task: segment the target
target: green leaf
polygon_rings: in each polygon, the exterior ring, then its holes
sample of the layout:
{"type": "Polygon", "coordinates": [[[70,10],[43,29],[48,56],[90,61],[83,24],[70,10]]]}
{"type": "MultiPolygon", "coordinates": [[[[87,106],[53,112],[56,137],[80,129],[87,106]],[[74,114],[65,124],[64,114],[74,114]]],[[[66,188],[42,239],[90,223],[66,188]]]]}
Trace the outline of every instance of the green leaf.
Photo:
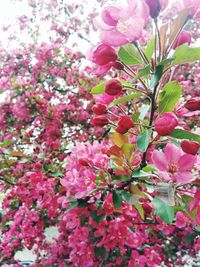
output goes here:
{"type": "Polygon", "coordinates": [[[145,152],[147,149],[149,145],[151,139],[150,136],[150,131],[146,129],[142,131],[139,135],[137,139],[137,145],[138,147],[141,152],[145,152]]]}
{"type": "Polygon", "coordinates": [[[151,60],[153,53],[155,49],[155,37],[153,37],[149,42],[147,45],[147,46],[144,52],[149,61],[151,60]]]}
{"type": "Polygon", "coordinates": [[[193,62],[199,60],[200,60],[200,47],[189,47],[188,45],[184,44],[182,45],[177,47],[174,54],[175,60],[173,61],[173,65],[189,63],[189,62],[193,62]]]}
{"type": "Polygon", "coordinates": [[[65,175],[61,172],[57,171],[55,172],[51,172],[51,175],[54,177],[60,176],[64,176],[65,175]]]}
{"type": "Polygon", "coordinates": [[[136,204],[135,202],[135,206],[139,213],[143,221],[144,219],[144,210],[141,204],[142,203],[137,202],[136,204]]]}
{"type": "Polygon", "coordinates": [[[127,44],[123,46],[122,46],[119,51],[118,54],[119,57],[122,62],[127,65],[137,65],[142,63],[142,60],[140,55],[136,48],[131,44],[127,44]]]}
{"type": "Polygon", "coordinates": [[[7,147],[12,145],[12,140],[8,139],[6,139],[2,142],[4,143],[0,143],[0,147],[7,147]]]}
{"type": "Polygon", "coordinates": [[[152,202],[153,207],[154,206],[156,214],[160,217],[161,217],[161,218],[165,223],[170,224],[173,222],[174,216],[174,207],[172,206],[167,205],[165,202],[157,198],[154,198],[152,202]]]}
{"type": "Polygon", "coordinates": [[[180,129],[174,129],[174,131],[169,135],[171,136],[178,139],[187,139],[193,141],[199,142],[200,144],[200,135],[195,134],[188,131],[187,131],[180,129]]]}
{"type": "Polygon", "coordinates": [[[134,145],[129,143],[125,143],[122,147],[122,150],[125,156],[129,159],[131,157],[134,147],[134,145]]]}
{"type": "Polygon", "coordinates": [[[128,201],[129,201],[130,197],[131,197],[131,193],[128,191],[122,191],[121,195],[122,195],[123,200],[128,201]]]}
{"type": "Polygon", "coordinates": [[[142,169],[144,172],[155,171],[159,170],[154,166],[152,165],[148,165],[143,168],[142,169]]]}
{"type": "Polygon", "coordinates": [[[97,85],[91,89],[91,93],[94,94],[100,94],[104,93],[105,82],[103,83],[102,83],[98,85],[97,85]]]}
{"type": "Polygon", "coordinates": [[[181,95],[182,92],[181,87],[176,81],[172,81],[172,82],[167,83],[163,88],[162,92],[159,95],[159,102],[158,109],[160,114],[164,113],[165,112],[171,112],[174,108],[179,99],[180,99],[181,95]]]}
{"type": "Polygon", "coordinates": [[[143,104],[140,109],[139,111],[140,111],[139,119],[142,120],[144,119],[150,107],[150,106],[151,105],[143,104]]]}
{"type": "Polygon", "coordinates": [[[161,65],[165,67],[168,67],[175,59],[175,57],[170,57],[172,58],[165,59],[158,64],[161,65]]]}
{"type": "Polygon", "coordinates": [[[185,237],[185,243],[188,245],[193,242],[196,237],[196,234],[192,233],[188,233],[185,237]]]}
{"type": "Polygon", "coordinates": [[[78,205],[78,201],[74,201],[76,202],[72,202],[68,207],[66,210],[69,211],[75,207],[79,206],[78,205]]]}
{"type": "Polygon", "coordinates": [[[150,83],[150,87],[153,89],[156,87],[159,82],[160,78],[161,79],[163,72],[164,66],[160,65],[159,64],[156,68],[155,74],[152,76],[150,83]]]}
{"type": "Polygon", "coordinates": [[[113,191],[112,198],[115,208],[119,208],[122,204],[123,201],[122,196],[120,191],[113,191]]]}
{"type": "Polygon", "coordinates": [[[91,216],[95,222],[99,223],[100,222],[104,219],[106,215],[105,214],[97,215],[97,212],[96,211],[92,211],[90,212],[91,216]]]}
{"type": "Polygon", "coordinates": [[[129,101],[133,99],[138,98],[143,94],[140,93],[133,93],[131,94],[126,96],[116,99],[113,101],[114,105],[117,105],[124,102],[129,101]]]}
{"type": "Polygon", "coordinates": [[[149,74],[151,69],[150,65],[145,66],[143,69],[139,69],[138,72],[138,73],[136,77],[135,79],[134,77],[134,80],[139,79],[137,78],[145,76],[149,74]]]}
{"type": "Polygon", "coordinates": [[[107,253],[104,247],[105,246],[100,246],[102,247],[95,247],[94,250],[95,255],[98,259],[99,255],[102,259],[106,259],[107,255],[107,253]]]}

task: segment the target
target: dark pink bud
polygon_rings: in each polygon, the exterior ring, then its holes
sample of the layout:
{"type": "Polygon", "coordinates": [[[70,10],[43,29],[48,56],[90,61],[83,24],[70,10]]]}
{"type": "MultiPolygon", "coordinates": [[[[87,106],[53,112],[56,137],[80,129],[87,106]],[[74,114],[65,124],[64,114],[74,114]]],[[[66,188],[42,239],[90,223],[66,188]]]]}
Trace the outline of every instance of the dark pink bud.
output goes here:
{"type": "Polygon", "coordinates": [[[123,70],[124,69],[124,65],[120,62],[119,61],[115,61],[115,63],[114,61],[112,65],[115,69],[119,70],[123,70]]]}
{"type": "Polygon", "coordinates": [[[193,98],[187,101],[185,105],[184,105],[188,110],[193,111],[200,110],[200,97],[196,97],[194,98],[193,98]]]}
{"type": "Polygon", "coordinates": [[[198,151],[199,147],[200,149],[200,144],[194,141],[185,140],[181,142],[181,147],[184,152],[188,154],[196,155],[198,151]]]}
{"type": "Polygon", "coordinates": [[[118,80],[114,79],[113,79],[109,81],[108,81],[105,86],[105,92],[109,95],[113,95],[111,96],[118,95],[122,90],[122,85],[118,80]]]}
{"type": "Polygon", "coordinates": [[[191,33],[187,31],[185,31],[183,30],[180,34],[178,38],[176,40],[173,46],[173,49],[177,49],[175,48],[185,43],[187,43],[189,46],[191,42],[191,33]]]}
{"type": "Polygon", "coordinates": [[[79,158],[79,161],[80,165],[85,166],[89,166],[89,163],[87,158],[79,158]]]}
{"type": "Polygon", "coordinates": [[[92,124],[95,126],[106,126],[104,125],[108,124],[109,121],[108,121],[107,117],[103,115],[98,115],[100,116],[93,117],[92,120],[92,124]]]}
{"type": "Polygon", "coordinates": [[[131,116],[125,115],[123,117],[122,115],[118,123],[118,127],[116,129],[117,132],[121,134],[125,134],[130,128],[134,127],[134,124],[130,117],[131,116]]]}
{"type": "Polygon", "coordinates": [[[97,104],[92,107],[92,111],[97,115],[102,115],[106,113],[107,113],[107,109],[106,105],[102,104],[97,104]]]}
{"type": "Polygon", "coordinates": [[[165,136],[171,134],[176,126],[178,125],[178,121],[176,116],[172,113],[170,112],[166,112],[160,117],[156,119],[155,124],[155,129],[157,133],[161,136],[165,136]]]}
{"type": "Polygon", "coordinates": [[[154,18],[158,17],[159,14],[161,9],[161,5],[160,0],[145,0],[145,1],[149,8],[150,15],[153,19],[154,18]]]}
{"type": "Polygon", "coordinates": [[[111,46],[104,44],[99,44],[93,51],[93,57],[92,55],[93,62],[99,65],[105,65],[111,62],[116,60],[117,59],[117,55],[115,51],[111,46]]]}

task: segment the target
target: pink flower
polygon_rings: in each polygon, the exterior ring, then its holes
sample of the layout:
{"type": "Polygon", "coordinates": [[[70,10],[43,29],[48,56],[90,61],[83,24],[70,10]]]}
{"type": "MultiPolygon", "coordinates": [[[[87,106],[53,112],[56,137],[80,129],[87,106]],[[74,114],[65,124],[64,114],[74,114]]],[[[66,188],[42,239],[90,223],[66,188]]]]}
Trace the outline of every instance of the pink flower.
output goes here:
{"type": "Polygon", "coordinates": [[[189,210],[192,211],[194,211],[194,209],[197,209],[195,217],[196,217],[196,221],[199,226],[200,224],[200,189],[198,189],[195,194],[194,196],[194,200],[191,202],[190,202],[189,206],[189,210]]]}
{"type": "Polygon", "coordinates": [[[171,134],[176,126],[178,125],[178,121],[176,117],[173,113],[169,112],[164,112],[160,117],[156,119],[155,124],[155,129],[160,136],[163,136],[171,134]]]}
{"type": "Polygon", "coordinates": [[[147,260],[145,256],[144,255],[140,255],[137,251],[133,250],[131,256],[131,258],[129,262],[129,267],[135,266],[140,267],[144,267],[146,263],[147,260]]]}
{"type": "Polygon", "coordinates": [[[190,45],[192,37],[190,32],[189,31],[185,31],[183,30],[178,37],[175,42],[173,46],[173,49],[175,49],[179,46],[186,43],[189,45],[190,45]]]}
{"type": "Polygon", "coordinates": [[[176,183],[179,183],[184,184],[190,182],[196,178],[193,175],[189,170],[192,168],[196,161],[196,156],[191,155],[183,153],[181,149],[172,144],[167,144],[165,148],[165,151],[163,152],[156,150],[152,153],[152,160],[154,164],[159,170],[158,175],[162,178],[167,181],[172,181],[176,183]]]}
{"type": "Polygon", "coordinates": [[[177,7],[179,11],[185,9],[189,9],[189,15],[193,16],[195,18],[200,18],[200,0],[180,0],[176,1],[176,7],[177,7]]]}
{"type": "Polygon", "coordinates": [[[104,9],[100,17],[96,18],[94,22],[95,26],[101,30],[100,38],[103,43],[108,45],[115,46],[119,46],[139,39],[142,35],[143,30],[146,24],[149,17],[149,9],[147,5],[143,0],[139,1],[135,0],[127,0],[127,5],[122,6],[124,7],[109,6],[104,9]]]}

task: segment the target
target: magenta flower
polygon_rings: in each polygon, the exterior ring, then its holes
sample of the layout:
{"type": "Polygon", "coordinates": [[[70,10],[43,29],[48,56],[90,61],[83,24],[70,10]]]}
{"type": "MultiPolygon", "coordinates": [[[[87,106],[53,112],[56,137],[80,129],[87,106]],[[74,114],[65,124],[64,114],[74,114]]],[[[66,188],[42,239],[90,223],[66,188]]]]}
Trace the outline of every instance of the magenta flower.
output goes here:
{"type": "Polygon", "coordinates": [[[143,30],[146,24],[149,17],[149,9],[145,1],[141,0],[142,1],[134,0],[127,0],[127,3],[123,7],[109,6],[104,9],[101,15],[101,17],[97,17],[94,22],[95,26],[101,30],[100,38],[103,43],[108,45],[115,46],[119,46],[139,39],[142,35],[143,30]]]}
{"type": "Polygon", "coordinates": [[[193,175],[190,170],[192,168],[196,161],[196,156],[191,155],[183,153],[181,149],[172,144],[167,144],[165,148],[165,151],[163,152],[156,150],[153,152],[152,157],[153,164],[159,169],[158,175],[163,179],[167,181],[172,181],[176,183],[184,184],[190,182],[196,178],[193,175]]]}

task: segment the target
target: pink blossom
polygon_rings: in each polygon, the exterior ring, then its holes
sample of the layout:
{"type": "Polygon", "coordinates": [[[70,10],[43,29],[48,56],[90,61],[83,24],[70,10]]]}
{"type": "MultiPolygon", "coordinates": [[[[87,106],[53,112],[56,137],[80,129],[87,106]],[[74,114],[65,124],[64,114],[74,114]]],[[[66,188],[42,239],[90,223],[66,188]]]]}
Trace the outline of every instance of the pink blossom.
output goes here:
{"type": "Polygon", "coordinates": [[[123,5],[123,7],[109,6],[104,9],[100,17],[96,18],[94,22],[95,26],[101,30],[100,38],[103,43],[108,45],[115,46],[119,46],[139,39],[142,35],[143,30],[146,24],[149,17],[149,9],[145,1],[127,0],[127,4],[123,5]]]}
{"type": "Polygon", "coordinates": [[[179,183],[184,184],[190,182],[195,179],[194,175],[190,172],[190,170],[194,165],[196,161],[196,156],[191,155],[183,153],[181,149],[172,144],[168,143],[165,148],[165,151],[163,152],[156,150],[152,153],[152,160],[155,165],[159,170],[158,175],[163,179],[167,181],[172,181],[176,183],[179,183]]]}
{"type": "Polygon", "coordinates": [[[176,7],[177,7],[179,11],[185,9],[189,9],[189,11],[190,15],[194,17],[195,18],[200,18],[200,0],[179,0],[177,1],[176,2],[176,7]]]}
{"type": "Polygon", "coordinates": [[[137,251],[133,250],[131,256],[131,260],[129,262],[129,267],[135,266],[138,267],[144,267],[146,263],[147,260],[145,256],[144,255],[140,255],[137,251]]]}

